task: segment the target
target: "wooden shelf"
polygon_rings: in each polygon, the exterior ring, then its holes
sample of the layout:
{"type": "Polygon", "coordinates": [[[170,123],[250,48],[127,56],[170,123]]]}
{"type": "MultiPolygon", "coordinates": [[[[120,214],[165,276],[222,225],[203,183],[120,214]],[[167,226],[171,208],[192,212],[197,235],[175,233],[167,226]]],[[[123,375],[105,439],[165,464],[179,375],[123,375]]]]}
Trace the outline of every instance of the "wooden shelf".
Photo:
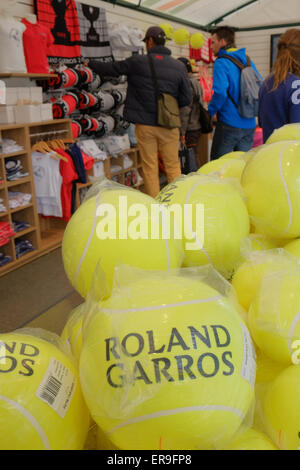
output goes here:
{"type": "Polygon", "coordinates": [[[13,77],[22,78],[43,79],[47,79],[55,77],[57,77],[57,74],[49,73],[50,74],[38,73],[30,73],[12,72],[3,72],[5,73],[0,73],[0,78],[11,78],[13,77]]]}
{"type": "Polygon", "coordinates": [[[7,181],[7,187],[9,188],[20,185],[26,183],[31,182],[31,178],[30,176],[26,176],[26,177],[11,181],[7,181]]]}
{"type": "MultiPolygon", "coordinates": [[[[72,132],[71,119],[56,119],[48,121],[41,121],[23,124],[14,124],[0,125],[0,138],[11,138],[24,147],[23,150],[6,154],[1,154],[0,163],[0,173],[4,180],[0,186],[2,199],[7,211],[0,214],[0,219],[6,218],[12,224],[14,219],[28,222],[30,226],[14,235],[8,244],[3,251],[13,258],[10,262],[0,268],[0,276],[5,274],[52,251],[61,246],[67,222],[60,218],[50,217],[44,217],[38,213],[36,201],[34,179],[31,156],[32,135],[46,132],[65,131],[63,138],[72,139],[72,132]],[[6,181],[2,174],[5,170],[5,158],[22,157],[23,170],[30,175],[14,181],[6,181]],[[29,204],[11,209],[9,206],[8,191],[23,184],[26,190],[21,189],[25,192],[31,193],[32,198],[29,204]],[[23,237],[31,241],[35,249],[16,259],[15,240],[23,237]]],[[[132,147],[119,154],[116,159],[109,155],[103,163],[104,176],[109,179],[119,174],[119,181],[124,184],[124,175],[133,170],[138,170],[141,165],[138,147],[132,147]],[[123,158],[125,154],[131,154],[133,165],[115,173],[110,173],[110,166],[115,160],[123,168],[123,158]]],[[[84,197],[85,193],[93,183],[87,179],[87,183],[76,183],[76,207],[80,206],[80,197],[84,197]],[[78,194],[81,189],[83,194],[78,194]]],[[[144,183],[139,183],[129,187],[139,189],[144,183]]],[[[93,168],[87,172],[87,178],[93,175],[93,168]]],[[[34,78],[42,78],[35,75],[34,78]]]]}
{"type": "Polygon", "coordinates": [[[1,157],[6,158],[10,158],[19,156],[26,155],[26,151],[24,150],[20,150],[20,151],[9,153],[4,153],[0,154],[1,157]]]}
{"type": "Polygon", "coordinates": [[[12,237],[14,239],[19,238],[23,236],[36,230],[36,227],[28,227],[28,228],[18,232],[14,232],[17,234],[12,237]]]}
{"type": "Polygon", "coordinates": [[[11,209],[10,208],[10,213],[15,213],[25,209],[33,207],[33,205],[34,204],[30,203],[23,206],[21,206],[11,209]]]}

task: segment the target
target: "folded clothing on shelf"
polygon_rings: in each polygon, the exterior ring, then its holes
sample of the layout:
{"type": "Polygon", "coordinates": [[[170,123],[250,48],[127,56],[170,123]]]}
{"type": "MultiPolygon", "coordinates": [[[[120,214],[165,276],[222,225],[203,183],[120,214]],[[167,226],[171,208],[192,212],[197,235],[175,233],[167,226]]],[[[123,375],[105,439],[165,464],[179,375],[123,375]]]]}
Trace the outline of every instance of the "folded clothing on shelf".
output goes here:
{"type": "Polygon", "coordinates": [[[24,147],[18,144],[17,143],[17,142],[12,139],[3,138],[2,141],[3,153],[7,154],[8,153],[13,153],[18,151],[22,151],[24,148],[24,147]]]}
{"type": "Polygon", "coordinates": [[[30,240],[16,239],[15,242],[16,253],[16,257],[19,258],[29,252],[34,250],[34,248],[32,243],[30,240]]]}
{"type": "Polygon", "coordinates": [[[1,267],[12,261],[12,257],[8,255],[3,254],[5,253],[0,252],[0,267],[1,267]]]}
{"type": "Polygon", "coordinates": [[[13,229],[15,232],[19,232],[24,230],[30,227],[30,224],[28,222],[24,221],[20,221],[14,220],[13,223],[13,229]]]}
{"type": "Polygon", "coordinates": [[[23,168],[23,167],[20,160],[10,159],[5,162],[6,173],[6,177],[8,181],[12,181],[17,180],[21,178],[23,178],[29,175],[29,173],[27,172],[22,172],[23,168]]]}
{"type": "Polygon", "coordinates": [[[6,212],[7,210],[7,209],[3,203],[4,201],[1,197],[0,199],[0,212],[6,212]]]}
{"type": "Polygon", "coordinates": [[[15,208],[24,206],[30,203],[32,195],[29,193],[18,192],[8,191],[9,205],[10,209],[14,209],[15,208]]]}
{"type": "Polygon", "coordinates": [[[2,246],[10,242],[10,237],[11,237],[15,235],[15,233],[11,226],[8,222],[0,222],[0,246],[2,246]]]}

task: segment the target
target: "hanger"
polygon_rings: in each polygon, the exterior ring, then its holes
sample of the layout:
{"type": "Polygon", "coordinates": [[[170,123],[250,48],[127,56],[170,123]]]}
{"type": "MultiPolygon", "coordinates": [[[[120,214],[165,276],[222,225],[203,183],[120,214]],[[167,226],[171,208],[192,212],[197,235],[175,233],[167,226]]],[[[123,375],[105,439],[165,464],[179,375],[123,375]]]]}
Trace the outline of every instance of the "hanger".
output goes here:
{"type": "Polygon", "coordinates": [[[39,141],[39,142],[33,145],[32,149],[34,152],[34,150],[38,151],[43,154],[49,154],[50,157],[56,160],[58,160],[60,159],[68,163],[68,159],[65,157],[56,152],[51,148],[47,142],[43,141],[39,141]]]}

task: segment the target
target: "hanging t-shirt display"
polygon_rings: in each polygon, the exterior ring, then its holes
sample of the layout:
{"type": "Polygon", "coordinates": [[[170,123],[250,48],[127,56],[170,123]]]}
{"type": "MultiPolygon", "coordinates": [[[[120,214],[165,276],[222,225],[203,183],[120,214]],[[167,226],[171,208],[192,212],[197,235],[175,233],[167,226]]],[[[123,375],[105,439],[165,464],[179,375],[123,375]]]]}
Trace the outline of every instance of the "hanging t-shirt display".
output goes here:
{"type": "Polygon", "coordinates": [[[54,39],[49,29],[42,25],[38,23],[32,23],[27,20],[24,17],[21,22],[25,25],[26,29],[23,34],[23,41],[24,51],[27,69],[28,73],[49,73],[50,69],[47,57],[49,48],[53,43],[54,39]]]}
{"type": "Polygon", "coordinates": [[[106,13],[105,9],[76,2],[79,23],[81,43],[81,55],[85,58],[102,61],[113,61],[112,51],[109,39],[108,30],[106,19],[106,13]]]}
{"type": "Polygon", "coordinates": [[[53,44],[49,47],[48,54],[48,60],[50,64],[56,64],[60,63],[69,64],[73,64],[80,63],[81,54],[80,35],[78,19],[76,5],[74,0],[35,0],[35,9],[38,20],[39,23],[50,29],[54,39],[53,44]]]}
{"type": "Polygon", "coordinates": [[[5,15],[0,17],[0,43],[1,47],[0,60],[0,68],[1,72],[15,72],[26,73],[27,71],[25,60],[22,37],[23,33],[27,27],[24,24],[12,17],[6,16],[5,15]]]}

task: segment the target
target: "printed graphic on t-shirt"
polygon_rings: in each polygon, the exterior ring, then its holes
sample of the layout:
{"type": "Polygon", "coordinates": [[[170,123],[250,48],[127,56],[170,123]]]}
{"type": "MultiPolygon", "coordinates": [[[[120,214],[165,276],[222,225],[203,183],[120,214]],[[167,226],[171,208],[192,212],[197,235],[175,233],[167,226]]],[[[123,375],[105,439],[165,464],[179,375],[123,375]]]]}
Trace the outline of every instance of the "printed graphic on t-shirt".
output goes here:
{"type": "Polygon", "coordinates": [[[106,17],[106,13],[105,9],[76,2],[77,11],[79,23],[81,43],[81,52],[83,57],[104,61],[112,61],[113,57],[109,38],[106,17]]]}
{"type": "Polygon", "coordinates": [[[300,102],[300,80],[294,80],[292,83],[292,88],[296,90],[292,93],[292,103],[295,104],[299,104],[300,102]]]}
{"type": "Polygon", "coordinates": [[[80,41],[80,35],[78,19],[76,7],[74,0],[35,0],[35,7],[38,20],[40,24],[42,24],[50,29],[54,39],[53,45],[49,48],[48,55],[49,63],[54,64],[58,63],[73,64],[79,63],[81,54],[80,41]]]}

